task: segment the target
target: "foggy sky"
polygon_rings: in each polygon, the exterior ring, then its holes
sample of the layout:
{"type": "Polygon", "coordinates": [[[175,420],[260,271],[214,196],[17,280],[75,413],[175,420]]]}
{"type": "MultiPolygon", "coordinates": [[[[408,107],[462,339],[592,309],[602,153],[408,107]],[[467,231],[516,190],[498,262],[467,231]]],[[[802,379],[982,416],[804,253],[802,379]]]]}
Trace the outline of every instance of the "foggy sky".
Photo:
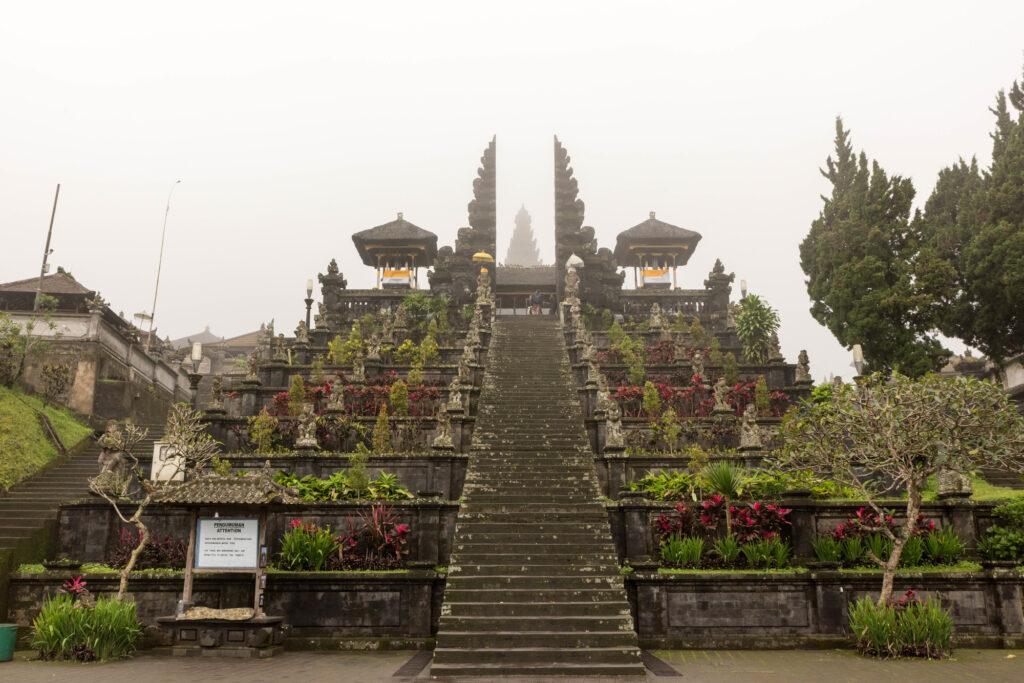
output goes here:
{"type": "Polygon", "coordinates": [[[797,250],[830,187],[818,171],[832,150],[835,115],[843,115],[857,150],[863,149],[890,173],[912,177],[922,206],[941,167],[974,155],[988,165],[995,93],[1020,78],[1024,55],[1024,2],[701,3],[549,2],[324,3],[312,9],[296,3],[7,3],[0,30],[0,282],[37,276],[55,185],[62,183],[50,258],[126,314],[150,310],[166,197],[174,180],[181,178],[171,203],[156,319],[160,336],[180,337],[209,327],[226,337],[250,331],[271,318],[288,334],[304,315],[305,282],[335,257],[352,288],[373,286],[374,272],[358,263],[350,233],[393,220],[397,211],[451,245],[466,216],[479,157],[493,133],[498,137],[498,249],[504,258],[520,204],[529,210],[543,260],[553,254],[552,134],[558,134],[572,157],[588,224],[595,227],[601,246],[614,247],[615,235],[657,213],[658,218],[704,234],[689,266],[680,271],[680,287],[700,287],[717,256],[741,279],[781,311],[783,352],[791,362],[806,347],[816,381],[832,373],[850,377],[849,354],[811,316],[797,250]]]}

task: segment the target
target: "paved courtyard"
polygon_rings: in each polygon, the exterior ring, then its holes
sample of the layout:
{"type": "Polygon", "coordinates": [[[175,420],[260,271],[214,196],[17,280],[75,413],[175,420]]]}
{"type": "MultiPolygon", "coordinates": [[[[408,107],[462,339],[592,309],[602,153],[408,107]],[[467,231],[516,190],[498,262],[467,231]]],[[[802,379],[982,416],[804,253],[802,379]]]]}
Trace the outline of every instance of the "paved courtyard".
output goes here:
{"type": "MultiPolygon", "coordinates": [[[[661,664],[653,663],[658,673],[648,669],[646,681],[723,681],[808,682],[812,681],[877,683],[883,681],[939,683],[946,681],[1024,681],[1024,650],[962,650],[951,661],[873,661],[844,650],[805,651],[654,651],[661,664]],[[671,666],[676,673],[669,672],[663,664],[671,666]]],[[[130,660],[97,665],[31,662],[32,652],[18,652],[13,662],[0,664],[0,680],[9,682],[70,681],[77,683],[139,683],[233,681],[277,683],[281,681],[350,681],[355,682],[429,680],[429,669],[422,669],[416,676],[396,675],[410,661],[417,652],[347,652],[325,653],[289,652],[269,660],[179,659],[155,652],[145,652],[130,660]]],[[[535,681],[567,679],[503,679],[499,681],[535,681]]]]}

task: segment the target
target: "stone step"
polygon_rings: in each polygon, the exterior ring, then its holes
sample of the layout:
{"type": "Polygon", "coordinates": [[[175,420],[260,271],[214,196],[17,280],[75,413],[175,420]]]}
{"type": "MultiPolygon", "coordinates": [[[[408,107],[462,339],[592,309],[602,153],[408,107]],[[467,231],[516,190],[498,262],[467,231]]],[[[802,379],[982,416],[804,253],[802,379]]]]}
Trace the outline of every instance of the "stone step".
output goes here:
{"type": "MultiPolygon", "coordinates": [[[[516,616],[504,615],[499,617],[487,616],[461,616],[445,615],[440,617],[440,630],[448,632],[527,632],[531,633],[544,632],[567,633],[592,631],[597,632],[624,631],[633,632],[633,622],[628,614],[611,616],[547,615],[516,616]]],[[[585,603],[587,607],[592,607],[594,603],[585,603]]]]}
{"type": "Polygon", "coordinates": [[[484,575],[472,576],[459,573],[448,576],[449,585],[453,590],[476,589],[500,589],[547,590],[564,588],[577,589],[581,587],[604,588],[623,588],[623,578],[618,575],[607,575],[574,573],[555,576],[528,574],[498,576],[484,575]]]}
{"type": "Polygon", "coordinates": [[[625,603],[624,591],[620,588],[594,587],[543,589],[524,589],[512,588],[490,589],[464,589],[452,586],[445,589],[445,601],[450,602],[519,603],[542,602],[605,602],[620,599],[625,603]]]}
{"type": "Polygon", "coordinates": [[[572,574],[577,575],[619,575],[618,559],[613,557],[599,560],[585,558],[588,562],[581,558],[578,562],[566,561],[558,563],[546,557],[528,557],[525,563],[521,557],[513,558],[505,558],[520,562],[516,564],[503,563],[499,564],[487,564],[477,557],[473,563],[463,560],[449,568],[449,577],[460,576],[498,576],[521,575],[543,576],[572,574]]]}
{"type": "Polygon", "coordinates": [[[547,522],[607,523],[607,513],[601,505],[597,504],[588,505],[581,509],[570,510],[566,509],[553,510],[543,513],[537,510],[531,510],[524,512],[508,512],[494,513],[482,510],[476,510],[464,503],[458,522],[461,524],[463,520],[470,521],[477,521],[498,522],[514,524],[525,524],[547,522]]]}
{"type": "Polygon", "coordinates": [[[443,630],[443,645],[448,648],[460,648],[498,650],[529,648],[610,648],[636,645],[637,637],[633,631],[610,630],[606,631],[598,630],[568,632],[552,631],[524,631],[502,630],[475,631],[443,630]]]}
{"type": "Polygon", "coordinates": [[[635,634],[632,647],[621,645],[606,647],[582,647],[573,649],[557,647],[513,647],[489,648],[485,650],[465,649],[442,646],[443,636],[439,634],[437,647],[434,651],[434,664],[430,675],[439,675],[436,667],[440,664],[483,662],[508,665],[511,671],[520,671],[523,665],[542,665],[562,667],[566,664],[587,664],[591,663],[614,664],[623,664],[636,663],[642,668],[640,653],[635,644],[635,634]]]}
{"type": "Polygon", "coordinates": [[[489,521],[464,519],[459,519],[458,524],[460,530],[470,534],[491,533],[499,534],[518,533],[564,534],[569,533],[597,533],[604,534],[609,532],[608,524],[606,519],[593,522],[582,523],[574,521],[545,521],[530,523],[510,523],[499,521],[489,521]]]}
{"type": "Polygon", "coordinates": [[[561,677],[585,677],[646,676],[646,670],[642,664],[604,664],[592,663],[582,664],[553,662],[548,664],[537,663],[518,665],[511,665],[506,663],[492,664],[469,663],[465,664],[442,663],[431,664],[431,676],[439,678],[454,677],[472,677],[478,679],[488,679],[507,676],[532,677],[556,676],[561,677]]]}
{"type": "Polygon", "coordinates": [[[464,601],[454,602],[445,601],[443,614],[455,617],[475,617],[491,619],[499,619],[519,617],[525,619],[546,621],[550,619],[575,617],[583,619],[598,618],[630,618],[629,604],[624,599],[620,600],[574,601],[565,599],[560,601],[540,602],[505,602],[501,603],[464,601]]]}
{"type": "Polygon", "coordinates": [[[614,564],[618,568],[618,557],[616,553],[612,552],[588,553],[584,554],[564,552],[556,553],[533,553],[512,555],[505,553],[480,553],[467,551],[458,555],[463,565],[501,565],[506,566],[558,564],[577,566],[583,566],[599,564],[604,565],[614,564]]]}

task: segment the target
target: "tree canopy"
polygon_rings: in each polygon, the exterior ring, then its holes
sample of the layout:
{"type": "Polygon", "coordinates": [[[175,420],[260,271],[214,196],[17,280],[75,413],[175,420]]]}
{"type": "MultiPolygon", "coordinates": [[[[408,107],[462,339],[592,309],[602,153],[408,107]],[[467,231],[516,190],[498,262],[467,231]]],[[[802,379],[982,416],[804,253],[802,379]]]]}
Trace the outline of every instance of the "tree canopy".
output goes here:
{"type": "Polygon", "coordinates": [[[998,93],[995,107],[990,109],[996,119],[992,140],[992,164],[987,170],[980,170],[975,158],[968,164],[963,160],[940,171],[936,187],[926,203],[920,226],[922,245],[917,271],[922,288],[930,298],[936,326],[946,335],[958,338],[999,362],[1024,350],[1024,310],[1019,302],[1024,301],[1024,90],[1015,80],[1007,96],[1002,90],[998,93]]]}
{"type": "Polygon", "coordinates": [[[890,177],[875,160],[870,164],[864,151],[856,156],[841,118],[837,118],[834,157],[830,156],[821,172],[832,184],[831,196],[823,197],[824,206],[800,247],[801,263],[812,302],[811,313],[816,320],[830,329],[840,343],[848,348],[860,343],[870,371],[897,372],[913,377],[941,368],[950,354],[931,333],[928,300],[914,280],[914,263],[919,244],[910,217],[915,191],[910,180],[897,175],[890,177]]]}

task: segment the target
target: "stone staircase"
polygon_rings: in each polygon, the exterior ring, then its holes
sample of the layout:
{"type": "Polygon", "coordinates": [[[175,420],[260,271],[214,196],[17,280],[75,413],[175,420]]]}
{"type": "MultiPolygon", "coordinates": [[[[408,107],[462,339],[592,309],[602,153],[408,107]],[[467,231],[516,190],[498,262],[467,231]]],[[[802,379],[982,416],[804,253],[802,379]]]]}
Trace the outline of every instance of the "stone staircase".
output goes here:
{"type": "Polygon", "coordinates": [[[599,500],[599,488],[559,322],[549,317],[499,317],[494,326],[464,491],[430,675],[435,677],[458,676],[641,675],[645,674],[606,513],[599,500]]]}
{"type": "MultiPolygon", "coordinates": [[[[87,479],[98,473],[97,459],[101,449],[95,443],[82,453],[71,457],[65,461],[14,486],[6,494],[0,494],[0,552],[15,548],[27,541],[45,527],[56,522],[58,508],[61,503],[86,497],[89,493],[87,479]]],[[[148,473],[154,442],[162,432],[163,426],[147,425],[149,433],[134,451],[140,456],[140,466],[148,473]]]]}

